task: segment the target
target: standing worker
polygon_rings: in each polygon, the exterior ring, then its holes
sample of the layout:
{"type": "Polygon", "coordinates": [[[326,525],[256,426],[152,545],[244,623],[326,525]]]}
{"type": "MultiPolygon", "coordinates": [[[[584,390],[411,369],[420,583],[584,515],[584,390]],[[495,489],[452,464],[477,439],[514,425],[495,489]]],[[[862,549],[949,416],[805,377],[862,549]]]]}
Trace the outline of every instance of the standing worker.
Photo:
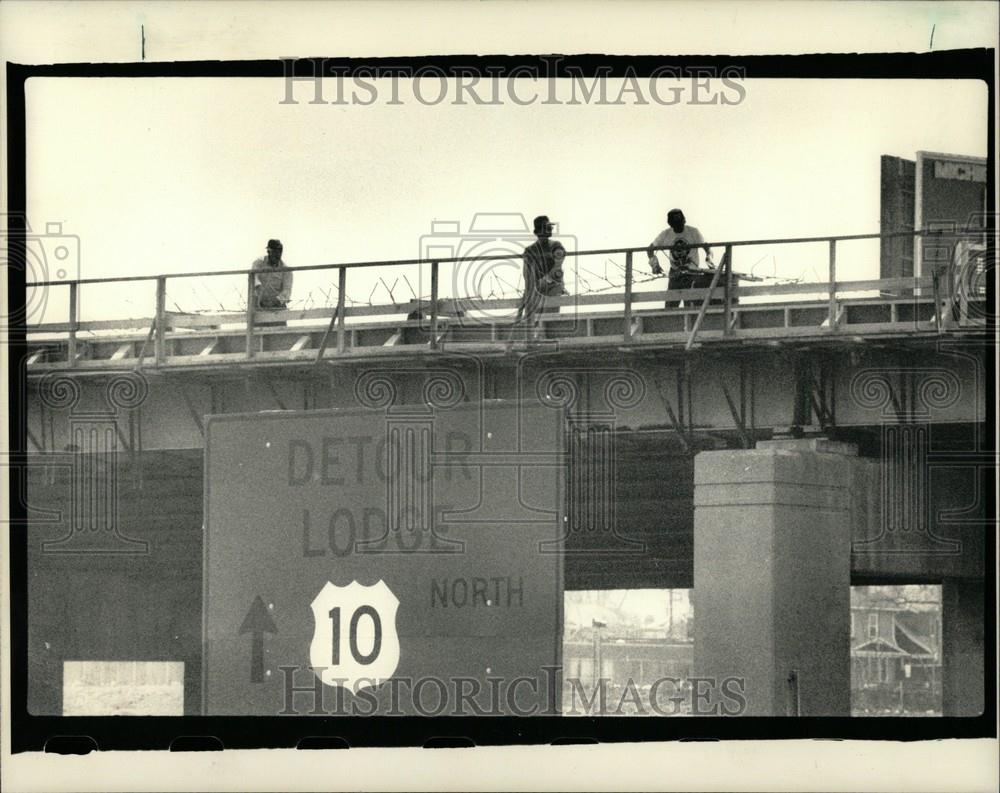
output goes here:
{"type": "Polygon", "coordinates": [[[253,261],[252,270],[256,273],[253,294],[255,308],[265,310],[285,310],[290,299],[293,281],[293,273],[282,260],[283,247],[280,240],[272,239],[267,242],[266,256],[253,261]]]}
{"type": "Polygon", "coordinates": [[[563,265],[566,254],[565,248],[561,243],[551,240],[554,225],[546,215],[535,217],[533,223],[536,241],[524,250],[524,292],[518,312],[519,319],[522,315],[529,326],[535,322],[538,314],[557,311],[559,307],[552,304],[551,298],[567,294],[564,285],[563,265]]]}
{"type": "MultiPolygon", "coordinates": [[[[708,266],[715,269],[711,259],[711,250],[706,244],[701,233],[696,227],[688,225],[681,209],[671,209],[667,216],[668,228],[658,234],[648,249],[649,263],[653,274],[661,274],[662,270],[653,247],[669,247],[670,265],[668,284],[668,290],[690,289],[694,287],[697,272],[700,268],[700,247],[706,250],[708,266]]],[[[667,308],[680,306],[679,300],[665,302],[667,308]]]]}

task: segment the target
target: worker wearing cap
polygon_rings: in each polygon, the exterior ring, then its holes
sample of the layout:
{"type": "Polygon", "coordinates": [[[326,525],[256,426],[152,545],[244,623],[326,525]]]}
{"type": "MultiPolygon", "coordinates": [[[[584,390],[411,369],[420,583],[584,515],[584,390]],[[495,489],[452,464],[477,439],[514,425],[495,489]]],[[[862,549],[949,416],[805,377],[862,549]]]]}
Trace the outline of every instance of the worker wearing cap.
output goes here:
{"type": "MultiPolygon", "coordinates": [[[[692,288],[700,266],[700,248],[704,248],[708,257],[708,265],[712,267],[711,252],[698,229],[687,224],[682,209],[671,209],[667,216],[668,228],[658,234],[649,247],[648,253],[650,266],[654,274],[661,274],[662,270],[654,250],[655,247],[669,247],[670,265],[668,284],[668,290],[675,290],[692,288]]],[[[665,307],[678,307],[681,301],[671,301],[667,300],[665,307]]]]}
{"type": "Polygon", "coordinates": [[[524,249],[524,294],[519,312],[529,322],[533,320],[537,314],[557,309],[549,299],[566,294],[563,281],[563,265],[566,254],[565,249],[561,243],[551,240],[554,225],[546,215],[535,217],[533,223],[536,242],[524,249]]]}
{"type": "Polygon", "coordinates": [[[251,267],[255,273],[254,298],[256,308],[267,310],[284,310],[290,298],[293,280],[293,273],[282,260],[283,245],[278,239],[270,239],[267,244],[267,256],[256,259],[251,267]]]}

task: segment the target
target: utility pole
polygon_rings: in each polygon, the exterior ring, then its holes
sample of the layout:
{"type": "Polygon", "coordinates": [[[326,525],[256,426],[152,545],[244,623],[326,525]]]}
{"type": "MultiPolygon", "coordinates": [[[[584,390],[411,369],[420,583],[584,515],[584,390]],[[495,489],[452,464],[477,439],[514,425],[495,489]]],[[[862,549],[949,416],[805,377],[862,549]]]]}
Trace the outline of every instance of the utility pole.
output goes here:
{"type": "Polygon", "coordinates": [[[594,677],[596,689],[600,705],[600,714],[604,715],[606,708],[602,680],[602,637],[601,630],[607,625],[603,622],[592,619],[593,636],[594,646],[594,677]]]}

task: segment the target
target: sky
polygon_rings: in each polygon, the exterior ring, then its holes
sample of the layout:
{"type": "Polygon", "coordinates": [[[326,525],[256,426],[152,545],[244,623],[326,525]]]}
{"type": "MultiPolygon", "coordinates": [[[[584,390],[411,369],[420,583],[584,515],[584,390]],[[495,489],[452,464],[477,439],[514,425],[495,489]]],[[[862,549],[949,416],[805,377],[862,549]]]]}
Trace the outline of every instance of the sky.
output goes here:
{"type": "Polygon", "coordinates": [[[564,601],[564,620],[567,625],[589,626],[592,619],[605,620],[610,616],[609,611],[618,613],[633,620],[640,625],[661,626],[668,623],[670,609],[669,598],[673,598],[673,619],[677,622],[692,618],[693,612],[689,589],[648,589],[566,591],[564,601]]]}
{"type": "MultiPolygon", "coordinates": [[[[918,150],[986,156],[986,86],[974,81],[747,80],[738,93],[717,79],[709,89],[736,104],[694,105],[689,83],[680,103],[665,105],[652,101],[648,80],[638,84],[647,104],[626,93],[624,104],[567,103],[575,89],[569,80],[556,81],[556,104],[517,105],[502,84],[499,105],[454,104],[456,87],[430,78],[421,83],[419,102],[411,80],[398,82],[398,103],[392,103],[389,80],[371,81],[378,98],[370,104],[311,104],[312,85],[295,84],[289,105],[283,79],[73,79],[33,77],[27,87],[28,220],[37,235],[54,222],[79,243],[78,273],[84,278],[248,268],[272,236],[283,240],[288,265],[417,258],[429,248],[469,250],[468,227],[477,213],[514,213],[515,219],[547,214],[558,223],[557,237],[571,250],[647,245],[664,226],[667,210],[678,205],[709,242],[879,232],[879,156],[889,154],[913,159],[918,150]],[[431,236],[433,222],[457,223],[460,232],[431,236]]],[[[734,269],[767,277],[825,279],[826,246],[813,245],[736,251],[734,269]]],[[[430,292],[427,276],[414,267],[352,273],[347,292],[351,303],[402,301],[430,292]]],[[[170,310],[241,310],[245,280],[230,278],[171,280],[167,302],[170,310]]],[[[152,285],[83,287],[81,294],[82,319],[152,316],[152,285]]],[[[580,280],[567,275],[573,292],[621,283],[622,256],[581,259],[580,280]]],[[[850,243],[837,256],[842,278],[877,278],[877,243],[850,243]]],[[[301,274],[296,283],[293,307],[315,307],[335,303],[332,274],[301,274]]],[[[519,265],[506,265],[475,286],[482,291],[515,283],[519,265]]],[[[523,231],[477,247],[480,253],[505,253],[526,237],[523,231]]],[[[50,290],[43,320],[63,321],[64,291],[50,290]]],[[[545,96],[546,84],[524,79],[514,88],[518,97],[545,96]]],[[[45,266],[70,278],[75,267],[60,268],[49,253],[45,266]]],[[[333,79],[324,82],[324,100],[336,98],[333,79]]],[[[617,96],[622,82],[608,80],[607,95],[617,96]]],[[[649,278],[640,256],[638,277],[649,278]]],[[[441,293],[451,294],[450,272],[441,293]]]]}

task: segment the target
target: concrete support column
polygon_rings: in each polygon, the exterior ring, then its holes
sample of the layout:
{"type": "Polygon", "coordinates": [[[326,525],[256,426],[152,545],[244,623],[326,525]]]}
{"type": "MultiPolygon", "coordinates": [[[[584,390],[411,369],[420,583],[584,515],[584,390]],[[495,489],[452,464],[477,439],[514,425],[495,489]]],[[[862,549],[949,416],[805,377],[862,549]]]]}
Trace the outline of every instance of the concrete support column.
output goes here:
{"type": "Polygon", "coordinates": [[[984,711],[984,648],[985,594],[983,580],[951,580],[945,579],[942,589],[942,636],[943,666],[942,707],[944,716],[978,716],[984,711]]]}
{"type": "Polygon", "coordinates": [[[821,439],[763,441],[753,450],[704,451],[695,457],[694,581],[694,677],[714,679],[723,692],[735,685],[726,678],[742,678],[746,705],[743,715],[850,716],[850,563],[853,486],[861,463],[853,446],[821,439]]]}

